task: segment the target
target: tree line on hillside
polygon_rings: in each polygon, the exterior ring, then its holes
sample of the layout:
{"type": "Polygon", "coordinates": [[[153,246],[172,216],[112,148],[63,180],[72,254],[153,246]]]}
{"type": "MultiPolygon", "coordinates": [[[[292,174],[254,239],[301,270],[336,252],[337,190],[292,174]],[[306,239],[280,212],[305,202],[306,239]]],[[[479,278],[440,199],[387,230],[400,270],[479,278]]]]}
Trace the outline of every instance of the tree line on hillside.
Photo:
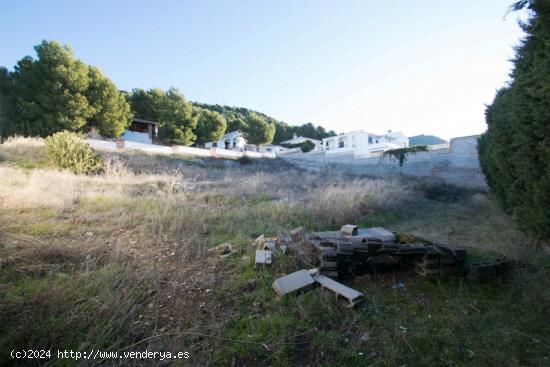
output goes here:
{"type": "Polygon", "coordinates": [[[250,144],[263,145],[292,138],[293,133],[316,139],[335,134],[310,123],[299,126],[292,126],[261,113],[243,108],[204,104],[187,101],[184,95],[173,87],[166,91],[158,89],[134,89],[130,92],[122,91],[96,67],[88,65],[76,59],[70,47],[54,41],[44,41],[35,47],[37,59],[27,56],[18,61],[12,72],[0,66],[0,138],[12,135],[37,136],[48,136],[59,131],[87,132],[95,130],[105,137],[119,137],[129,125],[133,117],[159,122],[159,139],[170,143],[186,145],[199,144],[220,139],[226,131],[241,130],[250,144]]]}
{"type": "Polygon", "coordinates": [[[550,238],[550,0],[523,0],[512,5],[512,11],[527,7],[531,13],[529,20],[520,24],[526,34],[516,51],[511,79],[505,86],[498,91],[492,103],[486,107],[486,122],[489,128],[480,138],[478,147],[481,166],[491,190],[505,209],[514,214],[523,228],[534,234],[543,238],[550,238]]]}
{"type": "Polygon", "coordinates": [[[293,126],[281,121],[279,121],[269,116],[259,112],[240,107],[234,107],[218,105],[214,105],[201,103],[195,103],[199,107],[222,114],[225,118],[227,122],[227,131],[235,131],[237,130],[246,131],[249,123],[250,119],[261,119],[267,124],[275,126],[272,142],[276,144],[293,138],[294,134],[314,139],[320,140],[324,138],[337,135],[333,130],[327,131],[321,126],[316,126],[310,122],[301,125],[293,126]]]}

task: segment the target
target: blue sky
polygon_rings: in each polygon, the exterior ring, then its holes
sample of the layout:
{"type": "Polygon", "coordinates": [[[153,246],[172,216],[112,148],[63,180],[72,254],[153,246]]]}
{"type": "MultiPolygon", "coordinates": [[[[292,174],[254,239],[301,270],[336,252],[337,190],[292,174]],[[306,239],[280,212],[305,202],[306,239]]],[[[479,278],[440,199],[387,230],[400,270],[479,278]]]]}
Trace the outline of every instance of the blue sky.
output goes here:
{"type": "Polygon", "coordinates": [[[517,24],[518,13],[504,16],[511,1],[496,0],[426,1],[397,0],[387,1],[263,1],[49,1],[0,1],[0,65],[10,68],[25,55],[34,55],[33,47],[43,39],[54,40],[71,45],[77,57],[89,64],[96,65],[122,89],[177,86],[190,100],[252,108],[292,124],[311,122],[342,132],[358,129],[381,133],[389,129],[411,135],[423,133],[439,135],[444,138],[481,133],[484,129],[484,105],[491,102],[496,90],[507,80],[514,46],[523,34],[517,24]]]}

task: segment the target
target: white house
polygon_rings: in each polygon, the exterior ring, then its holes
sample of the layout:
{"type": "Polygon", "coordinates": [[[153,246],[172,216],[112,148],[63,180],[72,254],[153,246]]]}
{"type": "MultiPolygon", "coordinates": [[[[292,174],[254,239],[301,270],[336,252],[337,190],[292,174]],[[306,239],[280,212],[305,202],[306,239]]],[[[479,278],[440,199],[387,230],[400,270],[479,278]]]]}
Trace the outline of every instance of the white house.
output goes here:
{"type": "Polygon", "coordinates": [[[323,149],[328,154],[334,154],[348,152],[352,152],[356,155],[365,155],[367,156],[382,153],[388,150],[406,147],[409,145],[408,138],[400,132],[394,132],[388,131],[388,133],[383,135],[378,135],[359,130],[323,139],[322,144],[323,149]]]}
{"type": "Polygon", "coordinates": [[[304,143],[305,141],[309,141],[313,143],[315,146],[314,150],[323,148],[322,147],[322,142],[319,140],[306,137],[298,136],[296,135],[298,134],[293,134],[293,138],[291,139],[280,142],[281,145],[292,145],[304,143]]]}
{"type": "Polygon", "coordinates": [[[137,118],[133,118],[131,123],[129,127],[125,129],[124,133],[120,139],[126,141],[131,141],[149,144],[151,144],[153,139],[157,137],[158,133],[158,123],[156,122],[146,120],[137,118]]]}
{"type": "Polygon", "coordinates": [[[205,148],[209,149],[212,148],[235,150],[241,151],[245,150],[246,142],[243,134],[239,131],[234,131],[227,133],[218,140],[219,141],[205,143],[205,148]]]}

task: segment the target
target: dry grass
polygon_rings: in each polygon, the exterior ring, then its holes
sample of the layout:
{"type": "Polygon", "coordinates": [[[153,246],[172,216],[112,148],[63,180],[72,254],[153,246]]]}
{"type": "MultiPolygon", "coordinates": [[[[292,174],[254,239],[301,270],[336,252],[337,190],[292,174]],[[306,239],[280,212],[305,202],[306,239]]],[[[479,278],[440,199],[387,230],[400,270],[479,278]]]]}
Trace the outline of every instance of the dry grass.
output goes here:
{"type": "Polygon", "coordinates": [[[4,161],[9,164],[24,168],[28,168],[32,169],[35,168],[47,166],[47,161],[44,148],[45,144],[44,140],[40,138],[9,137],[2,145],[0,151],[0,162],[4,161]]]}

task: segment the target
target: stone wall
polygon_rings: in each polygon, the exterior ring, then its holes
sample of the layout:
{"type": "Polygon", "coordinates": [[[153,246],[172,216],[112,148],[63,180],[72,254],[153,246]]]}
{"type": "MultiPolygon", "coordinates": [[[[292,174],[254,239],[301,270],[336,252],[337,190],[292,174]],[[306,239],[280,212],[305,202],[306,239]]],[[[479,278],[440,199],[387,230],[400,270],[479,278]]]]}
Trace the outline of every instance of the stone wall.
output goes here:
{"type": "Polygon", "coordinates": [[[399,162],[391,156],[371,157],[361,157],[349,152],[340,154],[331,152],[320,151],[306,153],[296,152],[279,155],[279,158],[297,166],[308,169],[323,170],[330,168],[339,169],[356,174],[366,175],[378,177],[407,176],[427,179],[473,189],[487,190],[485,179],[480,168],[477,151],[477,142],[479,135],[460,137],[451,139],[449,148],[439,149],[413,154],[408,154],[403,166],[399,166],[399,162]]]}

